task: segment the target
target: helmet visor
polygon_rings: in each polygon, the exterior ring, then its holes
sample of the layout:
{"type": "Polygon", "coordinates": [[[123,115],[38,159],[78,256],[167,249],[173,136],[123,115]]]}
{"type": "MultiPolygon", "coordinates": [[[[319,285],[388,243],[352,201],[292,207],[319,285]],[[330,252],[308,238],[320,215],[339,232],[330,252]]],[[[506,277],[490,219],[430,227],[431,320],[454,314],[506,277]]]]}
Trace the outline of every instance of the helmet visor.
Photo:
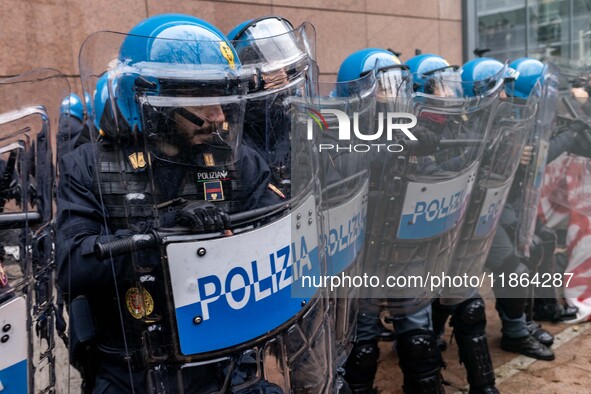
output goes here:
{"type": "Polygon", "coordinates": [[[231,163],[236,160],[241,137],[244,114],[244,102],[237,96],[209,97],[178,97],[156,96],[143,96],[139,98],[141,104],[143,128],[156,156],[160,155],[167,160],[189,165],[204,166],[211,166],[231,163]],[[206,156],[198,154],[200,152],[216,152],[214,156],[206,156]],[[211,161],[206,160],[210,157],[211,161]]]}
{"type": "Polygon", "coordinates": [[[463,93],[461,75],[457,66],[450,66],[431,71],[427,73],[423,74],[423,78],[427,79],[427,93],[440,97],[462,97],[463,93]]]}
{"type": "Polygon", "coordinates": [[[234,44],[243,65],[258,64],[258,63],[271,64],[284,62],[289,59],[300,57],[302,52],[293,31],[293,26],[287,21],[279,17],[272,17],[256,21],[250,24],[241,32],[237,36],[234,44]]]}
{"type": "Polygon", "coordinates": [[[308,69],[309,63],[308,53],[310,46],[305,34],[305,25],[295,30],[289,22],[279,17],[272,17],[253,22],[238,34],[233,44],[244,67],[251,70],[256,75],[255,79],[257,83],[254,90],[268,90],[278,88],[299,77],[308,69]]]}
{"type": "Polygon", "coordinates": [[[403,65],[393,65],[393,66],[382,68],[377,71],[376,77],[378,81],[377,97],[378,101],[382,101],[398,97],[410,97],[412,91],[411,76],[408,67],[403,65]]]}

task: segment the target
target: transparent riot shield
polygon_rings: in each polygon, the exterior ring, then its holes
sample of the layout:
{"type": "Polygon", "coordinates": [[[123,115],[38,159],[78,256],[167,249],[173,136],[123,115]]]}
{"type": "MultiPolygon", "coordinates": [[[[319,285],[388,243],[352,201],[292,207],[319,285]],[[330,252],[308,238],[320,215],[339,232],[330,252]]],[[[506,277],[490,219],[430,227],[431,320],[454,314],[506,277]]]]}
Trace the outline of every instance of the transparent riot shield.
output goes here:
{"type": "MultiPolygon", "coordinates": [[[[455,250],[450,268],[450,276],[455,277],[479,278],[484,283],[484,265],[491,246],[496,227],[515,176],[523,149],[533,129],[540,98],[541,85],[537,84],[527,100],[515,98],[501,98],[494,115],[491,128],[487,136],[483,156],[467,210],[465,221],[455,250]]],[[[471,283],[463,283],[459,286],[445,286],[441,298],[442,303],[456,304],[475,295],[481,283],[475,280],[471,283]]]]}
{"type": "Polygon", "coordinates": [[[461,98],[461,84],[456,79],[440,80],[445,96],[416,93],[408,100],[399,100],[391,107],[397,111],[381,115],[388,120],[382,123],[393,133],[387,135],[390,139],[396,132],[402,149],[397,152],[384,152],[379,158],[380,165],[372,168],[378,175],[375,182],[376,205],[368,223],[369,242],[365,269],[373,282],[367,288],[367,298],[384,298],[391,315],[404,315],[421,309],[438,296],[445,284],[445,276],[449,276],[453,250],[459,239],[460,232],[475,181],[492,114],[502,85],[499,78],[481,97],[461,98]],[[421,136],[436,135],[437,144],[428,146],[416,140],[415,134],[421,136]]]}
{"type": "Polygon", "coordinates": [[[52,164],[61,102],[70,92],[66,78],[57,71],[49,69],[37,69],[13,78],[0,80],[0,212],[0,326],[2,330],[0,349],[0,385],[6,392],[23,393],[56,392],[56,295],[54,289],[53,233],[52,226],[54,168],[52,164]]]}
{"type": "Polygon", "coordinates": [[[552,123],[556,114],[556,106],[558,98],[558,69],[551,64],[547,64],[544,69],[540,82],[542,87],[540,101],[536,115],[534,130],[526,144],[533,148],[533,155],[531,163],[526,169],[519,186],[520,194],[517,198],[518,202],[514,205],[518,219],[517,228],[515,234],[516,253],[523,257],[529,257],[529,250],[534,232],[544,172],[547,159],[549,144],[552,134],[552,123]]]}
{"type": "Polygon", "coordinates": [[[322,199],[322,214],[326,238],[323,243],[326,249],[327,273],[327,287],[331,300],[331,317],[334,323],[333,341],[334,351],[333,361],[337,368],[343,366],[354,342],[360,287],[358,281],[362,276],[362,260],[365,237],[365,221],[367,210],[370,146],[353,133],[347,140],[340,134],[341,126],[365,133],[372,128],[375,117],[375,103],[377,83],[374,73],[370,73],[355,81],[340,83],[319,83],[319,96],[314,98],[314,107],[306,109],[308,117],[308,127],[317,137],[318,149],[320,156],[322,199]]]}
{"type": "MultiPolygon", "coordinates": [[[[84,89],[96,98],[89,114],[101,138],[77,151],[87,171],[79,172],[75,166],[60,169],[69,175],[57,192],[60,217],[71,221],[63,225],[58,239],[71,253],[58,255],[60,264],[72,272],[66,286],[71,300],[86,298],[95,328],[90,348],[102,369],[107,368],[127,390],[143,391],[147,386],[157,392],[192,392],[196,387],[205,392],[237,392],[253,390],[284,392],[326,392],[330,386],[329,357],[329,324],[326,291],[309,280],[326,272],[319,219],[318,154],[302,132],[304,122],[292,102],[306,100],[315,78],[310,54],[298,67],[292,83],[268,90],[258,90],[259,68],[241,65],[236,54],[223,40],[202,40],[190,31],[166,31],[166,38],[133,36],[104,32],[89,36],[82,49],[80,63],[84,89]],[[289,125],[291,132],[290,194],[284,193],[274,184],[264,156],[244,142],[245,109],[264,102],[289,125]],[[134,48],[152,48],[155,59],[124,57],[130,39],[134,48]],[[217,213],[200,223],[194,221],[204,203],[217,213]],[[77,269],[77,264],[84,260],[97,269],[90,275],[77,269]],[[209,220],[223,221],[223,231],[209,227],[209,220]],[[74,229],[86,228],[85,237],[79,238],[74,229]],[[87,209],[97,213],[88,217],[87,209]],[[273,100],[285,92],[289,95],[273,100]]],[[[303,43],[310,27],[290,31],[303,43]]],[[[265,131],[275,117],[262,121],[265,131]]],[[[309,42],[301,48],[308,54],[309,42]]],[[[99,372],[97,385],[104,377],[99,372]]]]}

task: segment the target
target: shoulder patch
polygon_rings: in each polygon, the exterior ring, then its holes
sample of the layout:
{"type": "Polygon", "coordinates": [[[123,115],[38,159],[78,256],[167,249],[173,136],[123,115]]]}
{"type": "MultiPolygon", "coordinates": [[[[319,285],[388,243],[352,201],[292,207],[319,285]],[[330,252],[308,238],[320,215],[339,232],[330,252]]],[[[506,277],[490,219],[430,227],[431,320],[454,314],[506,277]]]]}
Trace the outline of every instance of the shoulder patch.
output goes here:
{"type": "Polygon", "coordinates": [[[146,163],[145,158],[143,152],[132,152],[132,153],[128,155],[128,159],[131,165],[134,170],[141,170],[145,168],[146,167],[146,163]]]}

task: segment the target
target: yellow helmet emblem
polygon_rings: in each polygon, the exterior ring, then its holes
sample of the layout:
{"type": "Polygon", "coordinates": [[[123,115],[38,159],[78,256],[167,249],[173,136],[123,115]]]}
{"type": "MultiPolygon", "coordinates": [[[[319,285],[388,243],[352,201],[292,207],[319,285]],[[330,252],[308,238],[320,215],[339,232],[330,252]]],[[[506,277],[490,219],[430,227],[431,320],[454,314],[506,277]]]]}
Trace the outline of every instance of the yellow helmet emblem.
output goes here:
{"type": "Polygon", "coordinates": [[[229,65],[231,69],[235,69],[234,55],[233,52],[229,46],[226,42],[221,42],[220,45],[220,50],[222,54],[223,57],[227,60],[229,65]]]}

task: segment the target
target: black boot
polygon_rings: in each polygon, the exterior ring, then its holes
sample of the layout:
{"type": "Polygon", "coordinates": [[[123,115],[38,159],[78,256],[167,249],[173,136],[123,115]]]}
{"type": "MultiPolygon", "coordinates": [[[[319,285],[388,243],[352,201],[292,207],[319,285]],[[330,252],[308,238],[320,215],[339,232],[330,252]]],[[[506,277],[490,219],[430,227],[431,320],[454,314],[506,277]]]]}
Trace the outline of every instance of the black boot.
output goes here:
{"type": "Polygon", "coordinates": [[[527,328],[531,335],[539,342],[544,345],[548,347],[552,346],[554,340],[554,336],[544,329],[537,323],[531,320],[526,322],[527,328]]]}
{"type": "Polygon", "coordinates": [[[375,376],[377,371],[379,355],[379,348],[376,340],[360,341],[353,347],[345,365],[345,373],[344,377],[350,388],[352,393],[357,394],[372,394],[376,392],[373,387],[375,376]]]}
{"type": "Polygon", "coordinates": [[[568,307],[563,307],[556,298],[537,298],[534,300],[533,315],[534,320],[541,321],[557,322],[575,319],[578,311],[577,307],[566,306],[568,307]]]}
{"type": "Polygon", "coordinates": [[[441,352],[437,344],[437,340],[435,335],[431,330],[418,329],[406,332],[397,336],[397,343],[396,347],[399,356],[400,364],[404,377],[403,389],[406,394],[445,394],[440,373],[442,363],[441,352]]]}
{"type": "Polygon", "coordinates": [[[548,361],[554,360],[555,356],[552,350],[539,342],[532,336],[528,334],[528,336],[518,338],[514,338],[503,336],[501,340],[501,348],[506,351],[518,353],[536,359],[548,361]]]}

